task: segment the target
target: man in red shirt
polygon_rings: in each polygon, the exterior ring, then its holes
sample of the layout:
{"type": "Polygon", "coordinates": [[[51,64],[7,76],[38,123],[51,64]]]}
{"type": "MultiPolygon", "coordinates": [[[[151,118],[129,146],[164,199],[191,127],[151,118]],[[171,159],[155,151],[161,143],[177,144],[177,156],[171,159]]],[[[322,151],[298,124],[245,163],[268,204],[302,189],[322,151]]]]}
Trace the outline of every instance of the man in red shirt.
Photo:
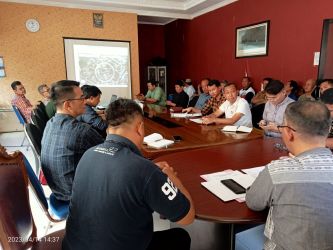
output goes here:
{"type": "Polygon", "coordinates": [[[25,119],[27,123],[30,123],[31,119],[31,113],[33,109],[33,106],[27,98],[25,97],[26,91],[24,87],[21,82],[17,81],[14,81],[11,85],[12,88],[15,94],[15,97],[12,99],[11,103],[12,105],[17,107],[25,119]]]}

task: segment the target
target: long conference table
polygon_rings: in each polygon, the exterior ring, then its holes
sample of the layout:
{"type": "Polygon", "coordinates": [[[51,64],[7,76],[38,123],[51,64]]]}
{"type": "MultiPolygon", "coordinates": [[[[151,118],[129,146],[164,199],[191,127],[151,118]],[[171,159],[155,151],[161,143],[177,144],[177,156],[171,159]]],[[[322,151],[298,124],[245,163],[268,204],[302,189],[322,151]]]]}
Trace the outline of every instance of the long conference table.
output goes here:
{"type": "Polygon", "coordinates": [[[170,153],[183,151],[191,149],[201,148],[233,143],[237,142],[262,138],[263,134],[262,131],[255,129],[250,133],[230,133],[222,132],[223,125],[206,125],[194,123],[189,118],[171,118],[170,112],[167,108],[152,104],[146,104],[144,108],[145,118],[144,117],[145,134],[149,135],[153,133],[157,133],[162,134],[163,138],[172,140],[174,136],[179,136],[182,138],[180,142],[176,142],[166,148],[158,149],[149,148],[146,144],[142,149],[144,156],[151,159],[170,153]]]}
{"type": "Polygon", "coordinates": [[[200,185],[203,180],[200,175],[231,169],[238,170],[265,165],[275,159],[287,155],[287,151],[281,151],[281,138],[264,138],[261,130],[253,129],[251,133],[230,133],[222,132],[223,125],[208,125],[198,124],[183,118],[172,118],[168,109],[157,105],[149,104],[144,107],[145,118],[144,119],[146,136],[153,133],[159,133],[166,139],[171,139],[176,135],[181,136],[182,140],[173,144],[167,148],[155,149],[144,146],[142,150],[145,157],[152,159],[156,162],[161,161],[167,161],[177,172],[179,177],[192,196],[196,211],[196,219],[193,228],[189,230],[192,240],[192,249],[234,249],[234,225],[241,224],[263,223],[266,219],[266,212],[255,212],[248,209],[245,203],[240,203],[236,201],[224,202],[200,185]],[[226,226],[220,231],[220,225],[226,226]],[[222,235],[227,232],[228,236],[222,235]]]}
{"type": "MultiPolygon", "coordinates": [[[[224,202],[204,188],[201,184],[204,180],[199,176],[205,174],[212,173],[229,169],[238,170],[265,165],[271,161],[287,155],[287,152],[280,149],[281,139],[265,138],[259,138],[254,140],[242,141],[236,141],[231,144],[225,144],[212,147],[190,150],[161,156],[155,159],[154,162],[166,161],[174,168],[182,182],[191,194],[195,206],[196,214],[196,219],[218,223],[228,224],[229,228],[229,233],[231,237],[227,243],[217,244],[224,249],[228,247],[233,250],[234,232],[234,224],[265,223],[267,212],[255,212],[248,209],[245,203],[240,203],[236,201],[224,202]]],[[[198,231],[206,231],[199,234],[206,234],[206,237],[200,237],[200,244],[201,248],[192,248],[195,249],[215,249],[210,246],[214,245],[211,240],[220,241],[216,236],[217,232],[208,228],[202,229],[198,231]],[[213,239],[208,236],[209,232],[216,235],[213,239]],[[206,248],[207,244],[211,248],[206,248]]],[[[191,235],[193,244],[196,241],[191,235]]]]}

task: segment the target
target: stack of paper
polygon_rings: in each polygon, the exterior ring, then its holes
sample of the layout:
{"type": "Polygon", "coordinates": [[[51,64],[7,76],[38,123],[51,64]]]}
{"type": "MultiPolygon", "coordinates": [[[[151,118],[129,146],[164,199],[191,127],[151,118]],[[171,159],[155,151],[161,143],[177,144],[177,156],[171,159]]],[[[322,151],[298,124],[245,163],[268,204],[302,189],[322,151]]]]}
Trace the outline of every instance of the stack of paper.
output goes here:
{"type": "Polygon", "coordinates": [[[203,115],[200,113],[171,113],[171,118],[185,118],[198,117],[203,115]]]}
{"type": "Polygon", "coordinates": [[[245,202],[245,194],[236,194],[220,182],[221,180],[232,179],[246,189],[251,186],[255,179],[255,178],[247,174],[241,173],[240,171],[226,170],[227,171],[218,172],[200,176],[207,182],[202,182],[201,185],[208,189],[211,192],[219,198],[224,201],[230,201],[235,199],[239,202],[245,202]]]}

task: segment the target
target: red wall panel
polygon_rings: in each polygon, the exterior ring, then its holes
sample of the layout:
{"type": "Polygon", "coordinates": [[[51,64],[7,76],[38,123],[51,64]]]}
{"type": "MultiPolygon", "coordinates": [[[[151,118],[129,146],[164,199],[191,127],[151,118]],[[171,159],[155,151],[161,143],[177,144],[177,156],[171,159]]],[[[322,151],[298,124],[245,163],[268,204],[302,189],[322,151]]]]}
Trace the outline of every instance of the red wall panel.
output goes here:
{"type": "MultiPolygon", "coordinates": [[[[140,86],[141,92],[145,92],[146,88],[147,71],[147,67],[153,58],[160,57],[165,59],[165,43],[164,26],[156,25],[150,25],[138,24],[138,33],[139,55],[140,81],[140,86]]],[[[133,93],[136,94],[138,93],[133,93]]]]}
{"type": "Polygon", "coordinates": [[[309,78],[317,78],[317,66],[313,66],[314,51],[320,51],[321,38],[323,19],[328,18],[333,18],[333,0],[327,0],[291,0],[240,0],[234,3],[191,20],[178,20],[165,26],[165,37],[166,57],[169,63],[170,81],[180,78],[191,78],[197,83],[204,77],[208,76],[212,78],[223,79],[239,83],[247,68],[248,75],[254,79],[256,90],[262,78],[268,76],[285,81],[292,79],[302,82],[309,78]],[[235,59],[235,28],[256,23],[270,19],[269,56],[235,59]]]}

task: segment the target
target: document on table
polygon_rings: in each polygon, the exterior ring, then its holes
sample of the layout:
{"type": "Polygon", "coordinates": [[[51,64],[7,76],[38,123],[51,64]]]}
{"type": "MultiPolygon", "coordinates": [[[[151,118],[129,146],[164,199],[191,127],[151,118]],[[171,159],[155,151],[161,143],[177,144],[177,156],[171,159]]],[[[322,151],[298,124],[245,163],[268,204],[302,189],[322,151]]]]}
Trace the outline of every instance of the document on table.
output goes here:
{"type": "Polygon", "coordinates": [[[220,182],[222,181],[220,180],[228,179],[232,179],[242,186],[246,189],[251,186],[255,178],[247,174],[244,174],[238,171],[231,171],[230,170],[226,172],[228,173],[219,172],[214,174],[214,173],[207,177],[207,175],[203,175],[200,177],[205,178],[203,177],[208,178],[208,182],[202,182],[201,185],[203,186],[215,195],[222,200],[226,202],[229,201],[236,199],[240,202],[244,202],[246,193],[242,194],[236,194],[220,182]]]}
{"type": "Polygon", "coordinates": [[[200,113],[171,113],[171,118],[185,118],[198,117],[203,115],[200,113]]]}
{"type": "Polygon", "coordinates": [[[190,121],[200,124],[203,124],[203,122],[202,118],[193,118],[195,119],[190,119],[190,121]]]}
{"type": "Polygon", "coordinates": [[[260,166],[258,167],[250,168],[246,169],[242,169],[242,173],[243,172],[253,177],[253,178],[257,178],[257,177],[261,171],[266,167],[264,166],[260,166]]]}

